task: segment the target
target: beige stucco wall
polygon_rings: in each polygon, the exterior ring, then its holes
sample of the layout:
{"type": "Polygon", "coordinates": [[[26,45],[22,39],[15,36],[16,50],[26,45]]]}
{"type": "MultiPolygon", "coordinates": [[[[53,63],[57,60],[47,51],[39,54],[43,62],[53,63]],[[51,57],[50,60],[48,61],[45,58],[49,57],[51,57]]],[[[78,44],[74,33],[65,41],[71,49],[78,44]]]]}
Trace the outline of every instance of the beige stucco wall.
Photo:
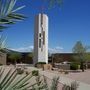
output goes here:
{"type": "Polygon", "coordinates": [[[6,54],[1,52],[0,53],[0,64],[6,65],[6,54]]]}

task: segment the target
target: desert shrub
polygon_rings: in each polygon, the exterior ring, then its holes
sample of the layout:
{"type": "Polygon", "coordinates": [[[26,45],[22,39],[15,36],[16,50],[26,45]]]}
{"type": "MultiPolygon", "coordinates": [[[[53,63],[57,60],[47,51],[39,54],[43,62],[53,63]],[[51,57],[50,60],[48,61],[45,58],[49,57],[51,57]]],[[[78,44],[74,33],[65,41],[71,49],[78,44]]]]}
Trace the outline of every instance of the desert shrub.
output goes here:
{"type": "Polygon", "coordinates": [[[17,74],[23,74],[24,73],[24,69],[20,68],[15,69],[17,70],[17,74]]]}
{"type": "Polygon", "coordinates": [[[62,88],[62,90],[77,90],[77,89],[79,85],[76,81],[74,81],[70,84],[72,85],[68,85],[64,84],[62,88]]]}
{"type": "Polygon", "coordinates": [[[77,70],[78,68],[78,64],[76,63],[71,63],[70,65],[70,69],[73,70],[77,70]]]}
{"type": "Polygon", "coordinates": [[[32,73],[33,76],[38,76],[39,75],[39,71],[37,70],[33,70],[32,73]]]}
{"type": "Polygon", "coordinates": [[[52,82],[50,90],[57,90],[58,85],[59,77],[54,77],[52,80],[52,82]]]}
{"type": "Polygon", "coordinates": [[[69,74],[69,72],[67,71],[65,71],[65,74],[69,74]]]}
{"type": "Polygon", "coordinates": [[[0,65],[1,66],[2,66],[1,62],[0,65]]]}
{"type": "Polygon", "coordinates": [[[27,71],[25,71],[26,75],[29,75],[29,72],[27,71]]]}

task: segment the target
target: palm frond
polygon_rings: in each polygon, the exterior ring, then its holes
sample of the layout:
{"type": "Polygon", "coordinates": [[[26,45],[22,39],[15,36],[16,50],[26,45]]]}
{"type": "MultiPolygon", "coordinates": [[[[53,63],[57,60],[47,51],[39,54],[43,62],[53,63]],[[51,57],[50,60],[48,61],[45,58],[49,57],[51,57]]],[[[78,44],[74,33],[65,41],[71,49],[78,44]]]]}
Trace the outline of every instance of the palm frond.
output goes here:
{"type": "Polygon", "coordinates": [[[12,11],[14,7],[17,0],[10,0],[10,2],[6,4],[8,4],[7,13],[7,15],[11,13],[12,13],[12,11]]]}
{"type": "Polygon", "coordinates": [[[0,25],[0,32],[1,32],[5,29],[9,27],[2,25],[0,25]]]}
{"type": "Polygon", "coordinates": [[[0,20],[0,24],[2,25],[7,24],[14,24],[15,22],[5,18],[4,18],[0,20]]]}
{"type": "Polygon", "coordinates": [[[6,17],[10,19],[8,20],[22,20],[26,17],[24,15],[15,13],[11,13],[13,14],[10,14],[6,17]]]}
{"type": "Polygon", "coordinates": [[[26,18],[23,14],[15,13],[25,7],[25,5],[18,7],[17,6],[15,10],[15,7],[17,0],[0,0],[0,30],[2,30],[6,28],[7,28],[8,24],[14,24],[17,22],[15,21],[24,20],[24,18],[26,18]]]}
{"type": "Polygon", "coordinates": [[[20,7],[19,7],[12,11],[13,12],[15,12],[24,8],[26,6],[24,5],[20,7]]]}

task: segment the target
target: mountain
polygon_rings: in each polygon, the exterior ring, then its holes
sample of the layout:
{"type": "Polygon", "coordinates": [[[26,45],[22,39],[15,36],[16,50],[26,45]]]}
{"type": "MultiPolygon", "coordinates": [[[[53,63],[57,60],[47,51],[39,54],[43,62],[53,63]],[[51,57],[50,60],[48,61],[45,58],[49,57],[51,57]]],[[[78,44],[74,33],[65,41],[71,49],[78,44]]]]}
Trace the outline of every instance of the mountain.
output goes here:
{"type": "Polygon", "coordinates": [[[0,49],[1,52],[9,54],[12,53],[20,53],[20,52],[12,50],[5,48],[1,50],[0,49]]]}

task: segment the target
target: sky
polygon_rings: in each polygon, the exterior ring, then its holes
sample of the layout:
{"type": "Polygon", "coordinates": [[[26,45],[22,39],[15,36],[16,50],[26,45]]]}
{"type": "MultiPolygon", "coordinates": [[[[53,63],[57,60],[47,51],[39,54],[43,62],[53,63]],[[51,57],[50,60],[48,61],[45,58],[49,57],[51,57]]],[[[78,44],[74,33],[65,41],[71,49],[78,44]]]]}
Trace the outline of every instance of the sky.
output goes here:
{"type": "Polygon", "coordinates": [[[35,15],[36,15],[42,12],[41,7],[43,5],[44,8],[43,13],[47,14],[49,19],[49,39],[48,37],[49,42],[48,47],[49,45],[49,51],[52,52],[56,53],[57,52],[72,52],[72,49],[75,44],[78,41],[80,41],[84,44],[82,45],[89,46],[90,44],[90,0],[63,0],[63,5],[61,7],[55,6],[53,8],[49,9],[47,8],[48,4],[46,3],[44,3],[42,4],[41,0],[18,0],[17,5],[15,6],[20,6],[24,5],[27,6],[18,12],[24,14],[27,18],[23,21],[17,22],[17,24],[11,26],[6,30],[4,30],[1,34],[6,37],[7,37],[6,43],[7,47],[8,48],[19,51],[31,51],[33,49],[34,41],[34,21],[35,15]]]}

